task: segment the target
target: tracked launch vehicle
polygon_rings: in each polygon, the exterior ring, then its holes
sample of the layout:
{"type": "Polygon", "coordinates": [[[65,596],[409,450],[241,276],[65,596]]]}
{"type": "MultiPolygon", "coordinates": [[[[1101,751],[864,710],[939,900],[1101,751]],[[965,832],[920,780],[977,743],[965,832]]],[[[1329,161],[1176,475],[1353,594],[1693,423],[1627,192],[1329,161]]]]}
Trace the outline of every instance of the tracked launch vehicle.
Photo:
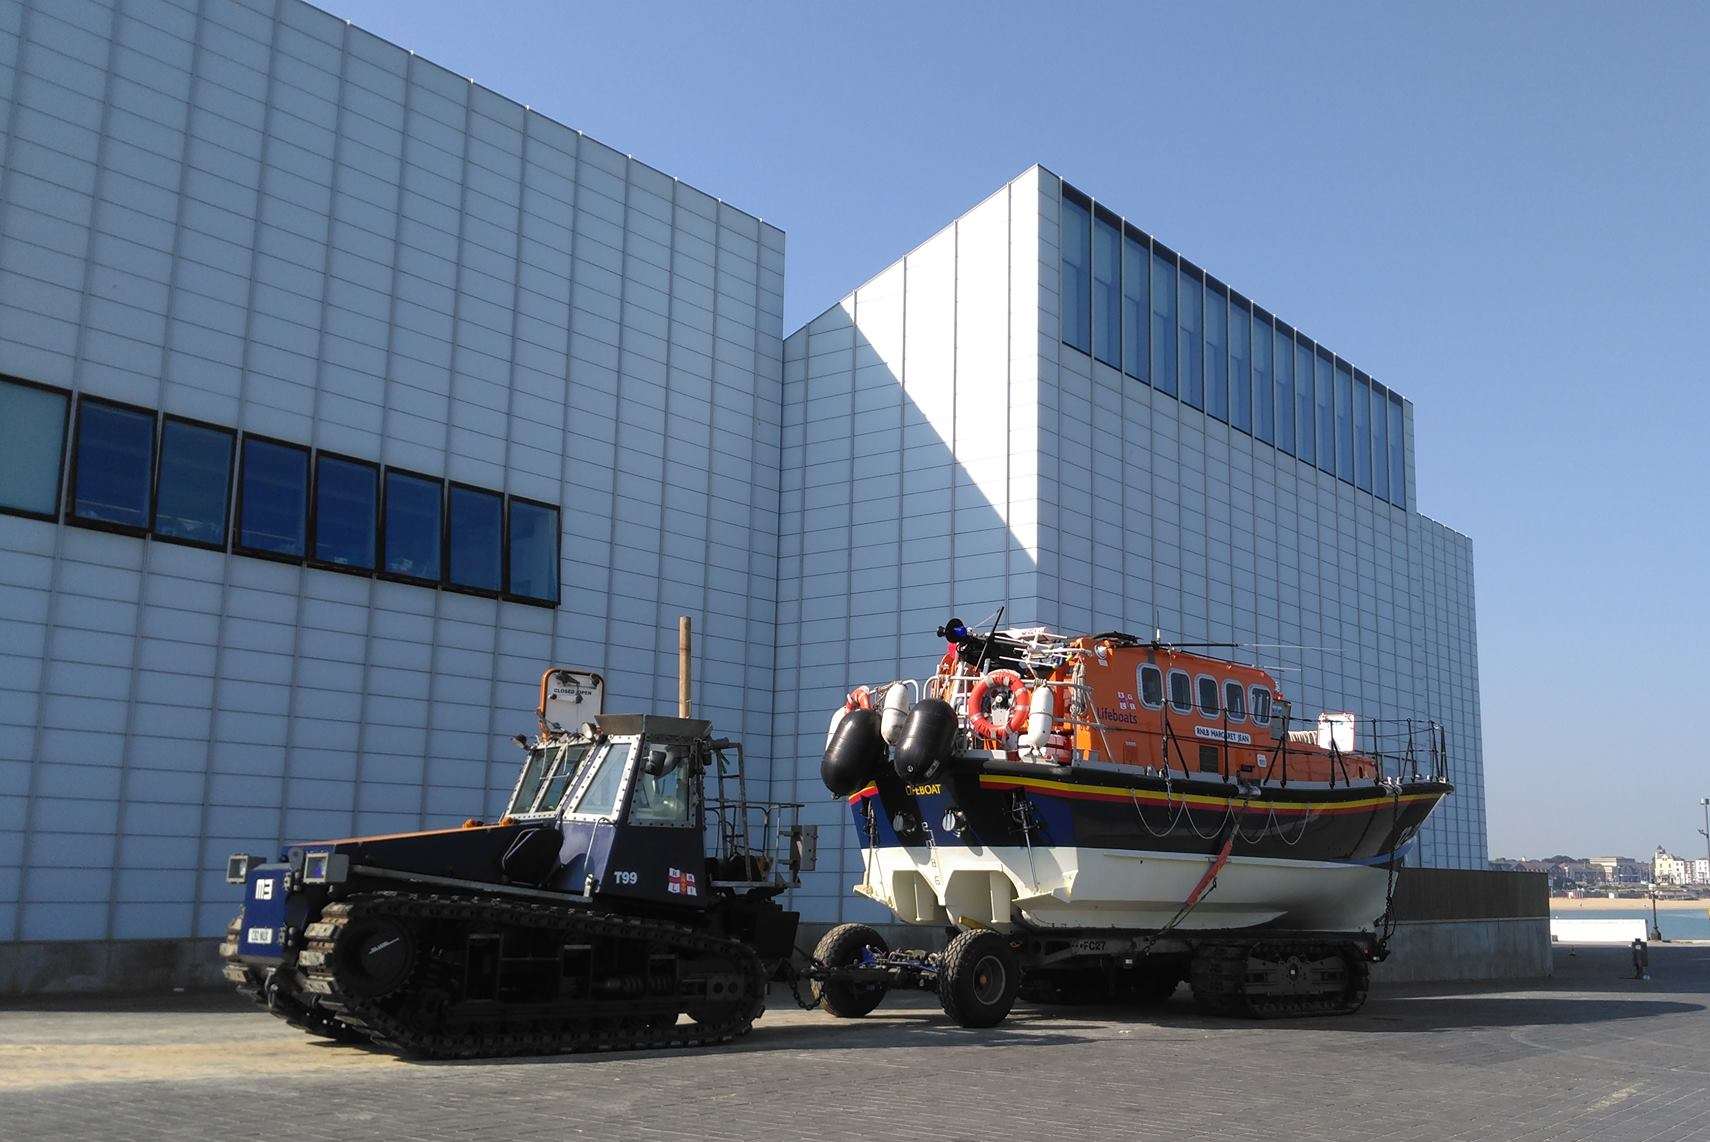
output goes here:
{"type": "Polygon", "coordinates": [[[712,736],[708,722],[687,717],[602,713],[604,682],[593,672],[554,668],[542,677],[538,734],[524,739],[525,760],[503,817],[454,829],[296,843],[273,859],[243,853],[231,856],[227,880],[243,886],[244,904],[221,949],[228,979],[275,1014],[313,1034],[372,1042],[420,1057],[465,1057],[707,1044],[745,1034],[763,1009],[767,981],[792,952],[798,917],[774,900],[814,861],[815,834],[797,822],[799,806],[749,800],[740,744],[712,736]]]}

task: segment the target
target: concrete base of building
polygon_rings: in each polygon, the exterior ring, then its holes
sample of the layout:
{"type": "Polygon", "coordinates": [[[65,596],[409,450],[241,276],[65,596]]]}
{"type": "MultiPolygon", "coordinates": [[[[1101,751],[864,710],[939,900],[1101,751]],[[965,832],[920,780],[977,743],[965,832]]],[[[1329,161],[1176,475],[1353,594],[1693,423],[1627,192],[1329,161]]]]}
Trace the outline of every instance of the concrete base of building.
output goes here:
{"type": "Polygon", "coordinates": [[[1470,920],[1402,922],[1396,925],[1388,959],[1372,968],[1375,983],[1467,982],[1540,979],[1552,976],[1552,955],[1548,917],[1470,920]]]}
{"type": "Polygon", "coordinates": [[[219,939],[162,940],[70,941],[0,943],[0,1000],[37,996],[80,994],[157,994],[224,987],[217,950],[219,939]]]}
{"type": "MultiPolygon", "coordinates": [[[[37,996],[81,994],[152,994],[224,988],[215,939],[78,942],[24,942],[0,944],[0,1000],[37,996]]],[[[1374,978],[1382,983],[1468,982],[1546,978],[1552,973],[1548,919],[1494,919],[1398,923],[1389,960],[1374,967],[1374,978]]],[[[881,923],[874,926],[891,946],[941,950],[947,941],[944,928],[881,923]]],[[[831,924],[803,923],[797,939],[798,947],[809,954],[831,924]]]]}

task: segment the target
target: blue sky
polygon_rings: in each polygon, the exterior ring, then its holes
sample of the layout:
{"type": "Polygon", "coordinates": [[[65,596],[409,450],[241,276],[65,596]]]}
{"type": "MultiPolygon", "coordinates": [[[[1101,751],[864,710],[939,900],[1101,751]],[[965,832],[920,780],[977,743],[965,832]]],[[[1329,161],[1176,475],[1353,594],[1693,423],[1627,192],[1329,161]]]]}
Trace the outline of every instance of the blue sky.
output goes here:
{"type": "Polygon", "coordinates": [[[1701,852],[1699,797],[1710,795],[1710,593],[1707,414],[1710,388],[1710,8],[1695,4],[1137,5],[468,2],[464,0],[325,0],[332,11],[776,223],[788,232],[787,332],[1035,161],[1045,164],[1415,401],[1420,509],[1475,539],[1491,852],[1646,853],[1657,844],[1701,852]]]}

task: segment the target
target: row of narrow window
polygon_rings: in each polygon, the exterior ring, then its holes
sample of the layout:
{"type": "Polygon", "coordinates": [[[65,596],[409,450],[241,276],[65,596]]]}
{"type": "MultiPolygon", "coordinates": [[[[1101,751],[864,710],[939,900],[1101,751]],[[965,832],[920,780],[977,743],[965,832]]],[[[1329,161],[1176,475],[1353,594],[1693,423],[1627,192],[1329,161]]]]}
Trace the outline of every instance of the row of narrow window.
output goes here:
{"type": "Polygon", "coordinates": [[[559,595],[560,513],[556,506],[172,415],[11,378],[0,378],[0,511],[205,548],[545,605],[557,605],[559,595]],[[62,481],[68,426],[71,461],[62,481]]]}
{"type": "MultiPolygon", "coordinates": [[[[1246,721],[1250,716],[1253,722],[1262,724],[1270,721],[1272,714],[1272,695],[1266,687],[1256,684],[1248,688],[1235,679],[1219,680],[1208,675],[1199,675],[1195,680],[1185,671],[1171,670],[1168,677],[1169,704],[1176,713],[1187,715],[1196,711],[1208,718],[1224,718],[1230,722],[1246,721]]],[[[1146,663],[1140,669],[1140,694],[1142,703],[1148,708],[1161,709],[1165,701],[1165,677],[1160,667],[1146,663]]]]}
{"type": "Polygon", "coordinates": [[[1404,408],[1402,398],[1065,184],[1061,206],[1062,342],[1388,503],[1406,508],[1404,408]]]}

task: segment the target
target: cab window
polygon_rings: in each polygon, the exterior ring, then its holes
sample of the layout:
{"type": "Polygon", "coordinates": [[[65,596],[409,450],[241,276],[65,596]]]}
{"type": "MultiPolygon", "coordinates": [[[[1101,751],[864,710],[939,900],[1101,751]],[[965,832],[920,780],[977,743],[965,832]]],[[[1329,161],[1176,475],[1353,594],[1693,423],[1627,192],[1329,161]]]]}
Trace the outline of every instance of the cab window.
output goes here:
{"type": "Polygon", "coordinates": [[[693,806],[692,797],[696,783],[690,779],[687,751],[653,747],[643,755],[643,763],[638,769],[630,802],[629,819],[633,822],[641,821],[662,824],[691,824],[693,806]]]}
{"type": "Polygon", "coordinates": [[[531,811],[557,750],[550,747],[529,750],[524,769],[513,796],[508,813],[526,813],[531,811]]]}
{"type": "Polygon", "coordinates": [[[1253,719],[1258,722],[1270,721],[1272,700],[1270,692],[1262,686],[1255,685],[1251,689],[1251,706],[1253,719]]]}
{"type": "Polygon", "coordinates": [[[589,749],[588,745],[570,745],[561,748],[550,776],[547,780],[537,811],[546,812],[556,811],[589,749]]]}
{"type": "Polygon", "coordinates": [[[1171,671],[1169,677],[1171,706],[1178,712],[1184,714],[1190,713],[1192,709],[1191,684],[1188,674],[1181,671],[1171,671]]]}
{"type": "Polygon", "coordinates": [[[1198,699],[1199,710],[1202,714],[1209,717],[1216,717],[1220,710],[1217,680],[1207,676],[1201,676],[1197,679],[1198,699]]]}
{"type": "Polygon", "coordinates": [[[1229,720],[1244,720],[1246,713],[1245,692],[1243,686],[1237,680],[1226,680],[1224,684],[1225,707],[1229,720]]]}
{"type": "Polygon", "coordinates": [[[1160,708],[1163,703],[1163,680],[1160,668],[1150,664],[1144,664],[1140,669],[1140,695],[1142,703],[1149,708],[1160,708]]]}
{"type": "Polygon", "coordinates": [[[621,793],[624,774],[632,749],[632,742],[611,743],[592,763],[595,768],[573,810],[574,814],[592,816],[610,816],[614,813],[621,793]]]}

